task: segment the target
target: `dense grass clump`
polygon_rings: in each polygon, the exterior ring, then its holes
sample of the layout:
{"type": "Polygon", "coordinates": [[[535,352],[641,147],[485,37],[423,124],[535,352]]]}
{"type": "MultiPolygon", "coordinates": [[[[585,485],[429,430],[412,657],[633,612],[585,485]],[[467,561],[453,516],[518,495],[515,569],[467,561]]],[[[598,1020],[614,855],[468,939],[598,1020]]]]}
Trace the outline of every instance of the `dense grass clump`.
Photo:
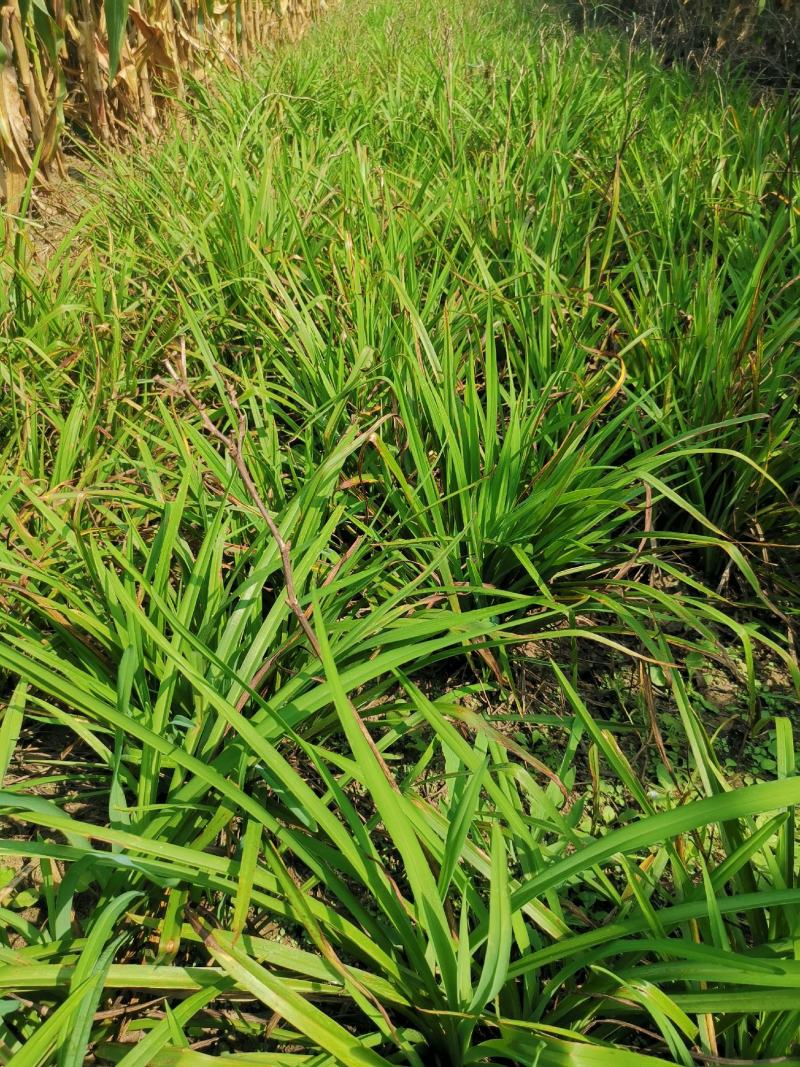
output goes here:
{"type": "Polygon", "coordinates": [[[147,155],[114,157],[92,181],[91,205],[48,250],[33,218],[2,257],[0,644],[0,1063],[352,1065],[603,1067],[655,1063],[800,1062],[800,893],[794,808],[800,801],[792,714],[796,661],[800,358],[798,173],[790,164],[788,103],[754,100],[749,86],[693,78],[598,32],[578,36],[551,16],[476,0],[435,7],[404,2],[344,5],[297,47],[242,75],[197,88],[183,122],[147,155]]]}

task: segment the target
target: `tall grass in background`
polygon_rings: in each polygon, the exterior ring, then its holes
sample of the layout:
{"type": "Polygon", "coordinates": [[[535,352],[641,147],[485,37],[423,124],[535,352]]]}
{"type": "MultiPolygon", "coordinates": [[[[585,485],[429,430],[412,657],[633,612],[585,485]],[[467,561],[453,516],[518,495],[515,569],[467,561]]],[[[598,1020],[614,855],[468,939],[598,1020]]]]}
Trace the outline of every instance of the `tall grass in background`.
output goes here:
{"type": "Polygon", "coordinates": [[[723,62],[733,62],[774,86],[795,85],[800,69],[797,46],[800,29],[800,9],[795,0],[624,0],[570,0],[570,9],[583,26],[618,24],[641,40],[646,39],[659,47],[671,61],[686,62],[701,66],[723,62]]]}
{"type": "Polygon", "coordinates": [[[327,18],[296,50],[202,88],[176,130],[150,155],[109,159],[90,208],[46,259],[24,235],[4,255],[0,520],[2,862],[7,872],[0,894],[0,1057],[16,1066],[48,1063],[344,1065],[513,1063],[560,1067],[740,1061],[798,1063],[798,879],[795,806],[800,802],[793,723],[761,700],[767,664],[795,684],[797,486],[800,482],[797,174],[786,166],[787,104],[753,106],[748,87],[689,77],[600,33],[577,37],[557,21],[472,1],[466,5],[352,4],[327,18]],[[770,770],[746,786],[724,762],[690,681],[698,663],[726,672],[740,691],[736,714],[770,744],[770,770]],[[588,661],[633,674],[641,723],[586,690],[588,661]],[[657,723],[663,711],[673,723],[668,752],[657,723]]]}

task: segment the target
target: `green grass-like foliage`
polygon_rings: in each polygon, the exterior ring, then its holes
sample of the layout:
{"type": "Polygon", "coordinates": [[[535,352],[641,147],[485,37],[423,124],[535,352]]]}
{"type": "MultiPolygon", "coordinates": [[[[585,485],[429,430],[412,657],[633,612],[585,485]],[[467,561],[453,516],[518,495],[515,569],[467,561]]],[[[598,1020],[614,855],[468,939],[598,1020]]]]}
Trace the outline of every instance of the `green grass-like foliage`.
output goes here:
{"type": "Polygon", "coordinates": [[[800,340],[798,172],[787,164],[787,104],[752,101],[746,86],[695,80],[597,32],[581,38],[550,17],[479,1],[437,4],[346,4],[302,43],[241,78],[196,88],[186,121],[149,154],[108,161],[90,208],[46,255],[33,221],[1,259],[0,649],[0,868],[0,1061],[22,1067],[50,1063],[330,1065],[629,1067],[651,1063],[800,1062],[800,903],[794,810],[800,799],[791,721],[759,711],[759,663],[767,656],[799,680],[787,641],[797,604],[789,556],[798,534],[800,340]],[[674,707],[685,769],[655,788],[619,741],[617,708],[591,705],[580,688],[585,649],[634,663],[674,707]],[[723,771],[682,667],[687,659],[735,668],[752,721],[774,736],[774,778],[739,788],[723,771]],[[522,735],[555,712],[565,742],[548,769],[522,735]],[[287,542],[299,609],[288,601],[282,559],[260,508],[269,508],[287,542]],[[597,814],[602,778],[624,793],[627,809],[607,826],[597,814]],[[547,705],[525,689],[531,670],[550,685],[547,705]],[[248,478],[207,422],[241,447],[248,478]],[[169,377],[185,353],[189,382],[169,377]]]}

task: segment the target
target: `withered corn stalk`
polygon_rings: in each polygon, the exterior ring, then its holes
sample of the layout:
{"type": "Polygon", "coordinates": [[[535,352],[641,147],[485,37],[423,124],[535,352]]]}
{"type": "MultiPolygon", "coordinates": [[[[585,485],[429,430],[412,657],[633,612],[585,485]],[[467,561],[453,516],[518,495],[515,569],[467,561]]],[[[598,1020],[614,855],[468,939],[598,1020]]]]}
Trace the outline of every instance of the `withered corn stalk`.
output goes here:
{"type": "Polygon", "coordinates": [[[112,0],[0,0],[0,201],[10,215],[17,211],[31,169],[37,166],[37,179],[45,183],[65,173],[64,128],[107,144],[134,130],[155,130],[163,98],[184,95],[186,76],[202,77],[214,63],[236,64],[254,48],[280,37],[296,37],[325,0],[112,0]]]}

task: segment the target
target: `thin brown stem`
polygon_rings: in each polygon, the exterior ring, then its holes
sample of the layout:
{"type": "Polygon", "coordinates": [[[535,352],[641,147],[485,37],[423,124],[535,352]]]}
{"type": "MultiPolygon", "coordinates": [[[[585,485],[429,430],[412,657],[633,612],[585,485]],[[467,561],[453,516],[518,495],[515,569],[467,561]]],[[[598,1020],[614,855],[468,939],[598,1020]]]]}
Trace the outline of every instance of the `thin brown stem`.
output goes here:
{"type": "MultiPolygon", "coordinates": [[[[198,413],[208,434],[221,444],[233,462],[247,491],[270,532],[278,548],[281,560],[287,602],[318,659],[322,661],[321,645],[310,621],[310,611],[304,611],[297,596],[290,556],[291,542],[285,539],[262,497],[248,468],[243,449],[247,428],[247,419],[232,384],[226,380],[227,395],[237,418],[236,438],[222,431],[211,418],[204,404],[191,389],[187,367],[185,338],[181,337],[178,364],[165,359],[165,365],[177,393],[186,398],[198,413]]],[[[383,773],[394,790],[400,792],[390,770],[352,701],[349,702],[356,725],[366,741],[383,773]]],[[[384,422],[392,416],[382,417],[357,439],[356,443],[370,440],[384,422]]],[[[271,663],[265,663],[260,670],[262,678],[269,670],[271,663]]]]}
{"type": "Polygon", "coordinates": [[[252,477],[243,453],[243,445],[247,427],[246,418],[232,385],[226,382],[228,396],[238,419],[236,439],[222,431],[210,417],[204,405],[190,387],[186,362],[186,348],[185,339],[181,338],[179,359],[177,367],[167,360],[165,365],[177,389],[191,404],[199,414],[204,427],[210,435],[221,443],[233,462],[255,506],[267,526],[280,554],[287,602],[317,657],[320,658],[320,646],[316,634],[298,600],[290,556],[291,542],[285,539],[262,497],[252,477]]]}

